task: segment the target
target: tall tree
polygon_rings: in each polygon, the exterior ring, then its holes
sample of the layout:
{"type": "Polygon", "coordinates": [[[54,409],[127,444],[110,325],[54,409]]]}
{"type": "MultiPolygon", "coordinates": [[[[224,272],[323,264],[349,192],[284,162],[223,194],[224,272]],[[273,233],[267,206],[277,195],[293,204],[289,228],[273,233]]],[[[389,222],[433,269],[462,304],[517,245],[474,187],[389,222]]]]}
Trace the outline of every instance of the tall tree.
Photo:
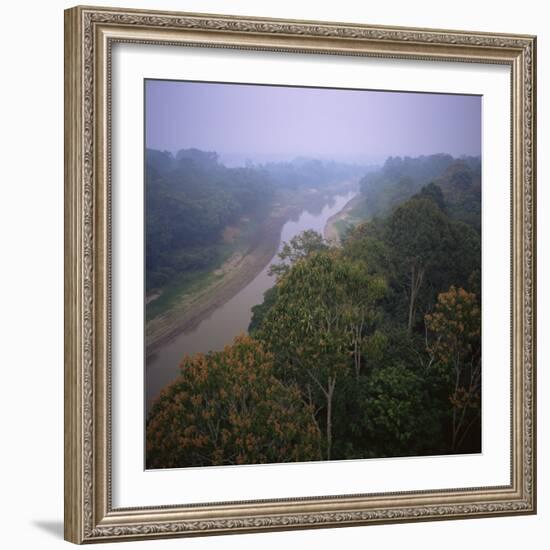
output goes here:
{"type": "Polygon", "coordinates": [[[452,241],[449,220],[432,200],[424,198],[416,198],[408,201],[397,208],[390,217],[388,221],[388,240],[392,248],[396,273],[407,295],[408,305],[407,332],[411,334],[415,321],[418,296],[431,270],[439,264],[445,261],[445,255],[452,241]]]}
{"type": "Polygon", "coordinates": [[[316,252],[296,262],[290,271],[278,281],[277,301],[266,316],[258,335],[275,355],[279,374],[283,379],[296,381],[302,390],[304,396],[316,409],[316,416],[323,411],[325,439],[325,458],[330,459],[333,439],[333,404],[337,380],[350,374],[354,364],[357,373],[361,366],[359,355],[365,334],[364,329],[369,310],[384,292],[383,280],[368,275],[361,264],[344,258],[336,249],[325,252],[316,252]]]}
{"type": "Polygon", "coordinates": [[[359,380],[347,381],[345,398],[339,398],[336,403],[336,424],[346,433],[338,453],[346,458],[358,458],[392,456],[412,456],[435,452],[441,453],[447,450],[442,443],[441,417],[438,413],[439,402],[430,399],[430,385],[427,381],[422,370],[400,362],[392,364],[389,355],[385,360],[384,366],[370,370],[366,376],[361,376],[359,380]]]}
{"type": "Polygon", "coordinates": [[[312,253],[329,249],[327,242],[323,239],[322,235],[313,230],[305,230],[292,238],[289,242],[284,242],[281,250],[278,254],[279,263],[275,263],[270,266],[270,274],[280,276],[288,272],[293,264],[298,260],[306,257],[312,253]]]}
{"type": "Polygon", "coordinates": [[[453,452],[459,450],[473,425],[480,420],[481,362],[481,326],[480,311],[475,295],[462,289],[451,286],[448,292],[439,294],[434,312],[425,316],[426,327],[431,338],[425,344],[436,368],[443,369],[442,375],[450,380],[449,400],[452,407],[452,435],[451,448],[453,452]]]}
{"type": "Polygon", "coordinates": [[[147,445],[146,458],[148,468],[152,468],[303,461],[320,459],[320,436],[308,406],[304,402],[297,387],[283,385],[273,374],[273,356],[265,351],[259,342],[242,335],[221,352],[193,355],[182,360],[180,377],[164,389],[152,408],[146,426],[147,445]]]}

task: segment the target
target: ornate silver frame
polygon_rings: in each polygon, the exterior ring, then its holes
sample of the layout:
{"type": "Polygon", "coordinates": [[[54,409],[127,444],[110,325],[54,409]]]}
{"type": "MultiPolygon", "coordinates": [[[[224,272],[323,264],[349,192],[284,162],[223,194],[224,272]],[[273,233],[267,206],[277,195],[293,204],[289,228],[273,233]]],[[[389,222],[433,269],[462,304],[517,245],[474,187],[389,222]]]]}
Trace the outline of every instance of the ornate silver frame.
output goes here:
{"type": "Polygon", "coordinates": [[[65,484],[65,539],[77,543],[183,536],[266,531],[536,513],[535,370],[536,307],[535,284],[536,263],[535,110],[536,37],[530,36],[356,25],[348,24],[82,7],[65,11],[65,484]],[[512,453],[510,486],[294,499],[206,505],[113,509],[111,498],[110,435],[110,238],[110,109],[109,102],[111,45],[117,41],[327,54],[390,57],[505,64],[511,68],[512,158],[511,174],[512,194],[512,453]]]}

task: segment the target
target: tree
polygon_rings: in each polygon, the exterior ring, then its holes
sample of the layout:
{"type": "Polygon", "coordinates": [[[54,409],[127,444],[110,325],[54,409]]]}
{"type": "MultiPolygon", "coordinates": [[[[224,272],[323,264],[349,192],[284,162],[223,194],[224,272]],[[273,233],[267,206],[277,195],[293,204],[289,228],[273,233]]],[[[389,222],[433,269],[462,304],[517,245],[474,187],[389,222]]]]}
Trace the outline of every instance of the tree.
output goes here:
{"type": "Polygon", "coordinates": [[[450,381],[449,401],[452,407],[452,436],[451,447],[453,451],[459,450],[471,428],[480,419],[481,361],[481,326],[480,311],[475,295],[462,289],[451,286],[448,292],[439,294],[434,312],[425,316],[425,322],[431,341],[426,340],[426,348],[435,366],[443,370],[442,374],[450,381]]]}
{"type": "Polygon", "coordinates": [[[374,220],[360,224],[351,230],[344,241],[343,252],[346,257],[363,262],[367,271],[372,274],[376,274],[385,278],[389,278],[392,274],[394,269],[391,259],[391,252],[384,239],[382,224],[379,220],[374,220]]]}
{"type": "Polygon", "coordinates": [[[263,297],[263,302],[252,307],[252,317],[248,327],[249,334],[253,335],[260,329],[264,319],[271,308],[276,303],[278,292],[278,288],[276,284],[274,286],[265,291],[263,297]]]}
{"type": "Polygon", "coordinates": [[[146,426],[148,468],[168,468],[195,466],[303,461],[320,459],[320,436],[309,406],[304,403],[296,386],[284,386],[273,374],[273,358],[259,342],[246,336],[240,336],[222,351],[186,357],[181,364],[181,372],[177,379],[163,390],[151,409],[146,426]]]}
{"type": "Polygon", "coordinates": [[[451,222],[450,228],[452,236],[452,244],[448,251],[448,261],[447,266],[445,266],[451,280],[441,289],[448,288],[452,283],[456,286],[466,287],[470,288],[469,283],[469,279],[475,271],[480,270],[481,266],[481,241],[480,236],[472,226],[460,221],[451,222]]]}
{"type": "Polygon", "coordinates": [[[374,216],[386,216],[396,207],[417,193],[427,183],[437,178],[451,165],[456,161],[452,156],[445,154],[428,155],[416,158],[404,157],[389,157],[381,169],[367,173],[360,182],[361,191],[365,198],[364,208],[369,217],[374,216]]]}
{"type": "Polygon", "coordinates": [[[407,331],[410,336],[415,321],[418,296],[430,270],[444,261],[446,252],[451,241],[451,234],[448,219],[432,200],[415,198],[408,201],[397,208],[388,220],[388,240],[392,249],[398,278],[405,289],[408,301],[408,310],[407,331]]]}
{"type": "Polygon", "coordinates": [[[360,262],[350,262],[347,275],[342,282],[348,305],[344,306],[345,318],[350,336],[352,345],[354,371],[356,380],[360,377],[364,357],[368,357],[384,340],[383,336],[374,329],[379,313],[378,308],[374,306],[386,293],[386,282],[382,277],[370,274],[360,262]]]}
{"type": "Polygon", "coordinates": [[[446,210],[444,196],[442,191],[440,187],[433,182],[432,182],[427,185],[421,188],[420,192],[415,195],[414,198],[426,198],[432,200],[444,213],[446,210]]]}
{"type": "Polygon", "coordinates": [[[275,193],[273,183],[264,171],[253,167],[228,168],[221,164],[216,153],[191,149],[179,151],[175,157],[170,153],[147,149],[145,170],[146,216],[146,284],[148,290],[163,287],[181,273],[211,267],[220,256],[219,246],[223,239],[223,231],[228,225],[237,223],[244,216],[256,221],[263,221],[271,209],[275,193]]]}
{"type": "Polygon", "coordinates": [[[279,375],[282,379],[295,381],[300,387],[306,400],[314,406],[316,416],[324,410],[325,457],[330,460],[333,438],[333,401],[337,380],[350,374],[353,363],[357,372],[361,365],[359,356],[365,335],[365,323],[369,310],[384,292],[384,283],[380,279],[368,275],[361,264],[342,257],[336,249],[325,252],[315,252],[297,261],[288,272],[279,279],[276,302],[266,316],[258,335],[275,355],[279,375]]]}
{"type": "Polygon", "coordinates": [[[279,263],[270,265],[270,275],[280,276],[288,272],[293,264],[298,260],[306,257],[313,252],[328,250],[329,246],[320,234],[313,230],[306,230],[295,236],[288,242],[283,243],[281,251],[278,255],[279,263]]]}
{"type": "Polygon", "coordinates": [[[348,444],[346,458],[409,456],[442,452],[440,418],[437,409],[438,404],[431,401],[428,386],[421,370],[401,363],[389,364],[374,369],[358,381],[348,384],[346,399],[339,399],[337,413],[347,425],[343,429],[347,430],[345,442],[353,442],[353,446],[348,444]]]}

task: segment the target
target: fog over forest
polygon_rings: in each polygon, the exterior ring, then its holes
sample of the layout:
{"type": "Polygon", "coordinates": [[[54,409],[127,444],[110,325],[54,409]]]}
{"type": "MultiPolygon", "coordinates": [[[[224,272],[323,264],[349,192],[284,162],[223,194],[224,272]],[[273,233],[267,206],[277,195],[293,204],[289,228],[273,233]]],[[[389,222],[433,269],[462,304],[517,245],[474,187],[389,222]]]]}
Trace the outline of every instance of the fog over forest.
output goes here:
{"type": "Polygon", "coordinates": [[[146,81],[145,203],[146,207],[145,271],[146,295],[146,468],[160,468],[454,454],[481,452],[481,97],[474,96],[151,81],[146,81]]]}

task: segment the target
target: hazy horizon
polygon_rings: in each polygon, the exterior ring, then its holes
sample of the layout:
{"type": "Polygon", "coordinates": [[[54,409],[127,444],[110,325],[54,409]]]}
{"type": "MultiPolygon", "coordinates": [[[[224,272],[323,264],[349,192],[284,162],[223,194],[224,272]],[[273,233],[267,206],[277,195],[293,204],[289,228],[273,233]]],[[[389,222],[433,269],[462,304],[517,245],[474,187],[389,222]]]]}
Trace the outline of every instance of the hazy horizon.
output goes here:
{"type": "Polygon", "coordinates": [[[174,153],[181,149],[195,148],[218,153],[222,163],[229,165],[241,165],[248,161],[256,163],[288,161],[298,156],[368,165],[382,164],[389,156],[417,156],[444,153],[457,157],[481,155],[481,96],[297,87],[154,80],[147,79],[145,87],[146,147],[174,153]]]}

